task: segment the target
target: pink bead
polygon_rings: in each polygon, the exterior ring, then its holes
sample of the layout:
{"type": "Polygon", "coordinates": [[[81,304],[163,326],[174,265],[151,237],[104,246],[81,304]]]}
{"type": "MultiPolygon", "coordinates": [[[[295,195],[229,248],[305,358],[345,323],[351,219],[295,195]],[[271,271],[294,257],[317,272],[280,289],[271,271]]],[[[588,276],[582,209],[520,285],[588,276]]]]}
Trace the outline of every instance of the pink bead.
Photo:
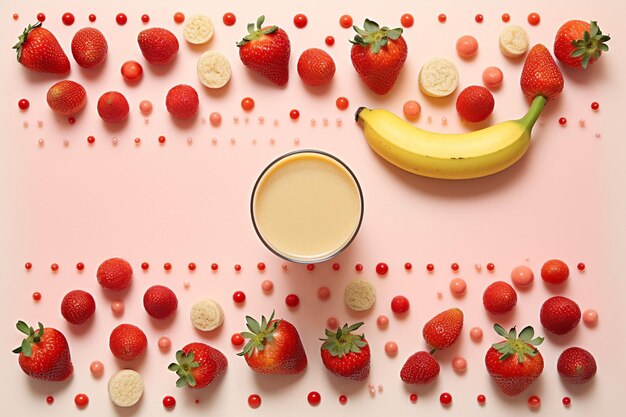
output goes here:
{"type": "Polygon", "coordinates": [[[398,348],[397,343],[396,343],[392,341],[387,341],[384,346],[385,352],[388,356],[394,356],[397,354],[398,350],[398,348]]]}
{"type": "Polygon", "coordinates": [[[166,352],[164,351],[169,351],[171,347],[171,342],[170,338],[166,336],[163,336],[159,338],[157,343],[160,350],[166,352]]]}
{"type": "Polygon", "coordinates": [[[93,376],[96,377],[103,375],[104,371],[104,366],[102,362],[98,361],[95,361],[90,364],[90,371],[93,376]]]}
{"type": "Polygon", "coordinates": [[[496,88],[500,86],[503,80],[503,74],[499,67],[491,66],[486,68],[483,72],[482,77],[483,83],[487,88],[491,89],[496,88]]]}
{"type": "Polygon", "coordinates": [[[261,285],[262,291],[265,293],[271,293],[273,290],[274,285],[272,281],[270,280],[264,280],[261,285]]]}
{"type": "Polygon", "coordinates": [[[421,107],[419,103],[417,101],[413,100],[409,100],[404,103],[403,108],[403,112],[406,118],[411,120],[416,118],[420,115],[421,111],[421,107]]]}
{"type": "Polygon", "coordinates": [[[331,330],[334,330],[338,328],[339,324],[338,319],[334,317],[329,317],[327,320],[327,328],[331,330]]]}
{"type": "Polygon", "coordinates": [[[467,35],[460,37],[457,41],[456,46],[457,52],[460,56],[464,58],[468,58],[474,56],[478,49],[478,43],[476,39],[472,36],[467,35]]]}
{"type": "Polygon", "coordinates": [[[377,324],[380,329],[385,329],[387,328],[389,324],[389,320],[387,316],[385,315],[379,315],[377,319],[377,324]]]}
{"type": "Polygon", "coordinates": [[[452,361],[452,366],[455,371],[455,372],[460,373],[465,372],[467,368],[467,362],[465,358],[461,357],[454,357],[452,361]]]}
{"type": "Polygon", "coordinates": [[[112,312],[116,315],[120,315],[124,313],[124,309],[125,309],[124,303],[121,301],[114,301],[113,303],[112,301],[111,308],[112,312]]]}
{"type": "Polygon", "coordinates": [[[598,314],[596,310],[592,309],[586,309],[583,313],[583,320],[584,324],[590,327],[594,326],[597,324],[598,318],[598,314]]]}
{"type": "Polygon", "coordinates": [[[140,110],[141,114],[146,115],[152,114],[151,113],[153,109],[153,106],[151,102],[147,100],[142,100],[139,105],[140,110]]]}
{"type": "Polygon", "coordinates": [[[470,339],[471,337],[472,341],[477,342],[481,341],[483,336],[483,332],[481,328],[479,327],[473,327],[470,331],[470,339]]]}
{"type": "Polygon", "coordinates": [[[462,295],[466,292],[467,285],[464,279],[460,278],[454,278],[450,283],[450,291],[451,291],[453,295],[458,296],[462,295]]]}
{"type": "Polygon", "coordinates": [[[531,285],[534,279],[534,274],[532,270],[528,267],[523,265],[517,267],[512,270],[511,275],[511,279],[514,284],[519,287],[527,287],[531,285]]]}
{"type": "Polygon", "coordinates": [[[63,144],[65,147],[69,146],[69,140],[67,139],[63,139],[63,144]]]}
{"type": "Polygon", "coordinates": [[[283,271],[287,271],[289,267],[287,263],[285,261],[283,264],[282,262],[281,268],[283,271]]]}
{"type": "Polygon", "coordinates": [[[327,300],[330,296],[330,289],[327,287],[320,287],[318,290],[318,298],[321,300],[327,300]]]}
{"type": "Polygon", "coordinates": [[[119,141],[120,140],[116,137],[113,137],[112,139],[112,143],[113,145],[117,145],[119,141]]]}
{"type": "Polygon", "coordinates": [[[186,280],[184,282],[183,280],[183,285],[185,289],[188,289],[190,286],[190,282],[186,280]]]}
{"type": "Polygon", "coordinates": [[[43,138],[39,138],[38,140],[38,144],[41,146],[45,145],[44,144],[44,140],[43,138]]]}
{"type": "Polygon", "coordinates": [[[220,125],[222,120],[222,118],[221,114],[217,112],[210,113],[209,120],[211,124],[211,125],[216,127],[220,125]]]}

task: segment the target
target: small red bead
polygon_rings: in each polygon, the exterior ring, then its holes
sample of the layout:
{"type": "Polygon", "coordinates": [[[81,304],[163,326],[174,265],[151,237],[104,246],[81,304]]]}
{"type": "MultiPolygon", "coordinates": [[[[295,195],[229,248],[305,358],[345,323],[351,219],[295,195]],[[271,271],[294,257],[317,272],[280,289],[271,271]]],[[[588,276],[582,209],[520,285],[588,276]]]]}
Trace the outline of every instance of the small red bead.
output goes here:
{"type": "Polygon", "coordinates": [[[577,264],[577,268],[580,272],[581,271],[585,270],[585,266],[586,267],[584,263],[580,262],[577,264]]]}
{"type": "Polygon", "coordinates": [[[290,294],[286,296],[285,301],[286,305],[291,308],[294,308],[298,306],[300,301],[298,296],[294,294],[290,294]]]}
{"type": "Polygon", "coordinates": [[[340,110],[344,110],[348,108],[349,104],[349,102],[347,98],[345,97],[340,97],[336,99],[336,107],[340,110]]]}
{"type": "Polygon", "coordinates": [[[485,395],[481,394],[477,396],[477,402],[482,405],[483,404],[486,402],[486,398],[485,395]]]}
{"type": "Polygon", "coordinates": [[[401,16],[401,22],[402,26],[408,28],[408,27],[412,27],[414,23],[414,19],[413,15],[409,14],[410,13],[406,13],[401,16]]]}
{"type": "Polygon", "coordinates": [[[95,137],[93,136],[89,136],[87,137],[87,141],[89,144],[93,144],[95,141],[95,137]]]}
{"type": "Polygon", "coordinates": [[[174,397],[170,396],[165,396],[162,401],[163,406],[167,409],[171,409],[175,407],[176,403],[176,401],[174,397]]]}
{"type": "Polygon", "coordinates": [[[418,395],[416,393],[412,393],[409,395],[409,399],[412,403],[416,403],[418,399],[418,395]]]}
{"type": "Polygon", "coordinates": [[[482,23],[484,19],[483,15],[481,14],[477,14],[475,17],[475,21],[478,23],[482,23]]]}
{"type": "Polygon", "coordinates": [[[563,126],[567,124],[567,119],[564,117],[560,117],[558,121],[561,126],[563,126]]]}
{"type": "Polygon", "coordinates": [[[341,394],[338,399],[338,400],[341,405],[345,405],[347,403],[348,399],[348,398],[345,394],[341,394]]]}
{"type": "Polygon", "coordinates": [[[308,18],[303,14],[296,14],[293,19],[294,25],[298,28],[303,28],[307,25],[308,21],[308,18]]]}
{"type": "Polygon", "coordinates": [[[361,272],[363,269],[363,265],[359,263],[358,262],[355,266],[355,270],[358,272],[361,272]]]}
{"type": "Polygon", "coordinates": [[[340,269],[340,264],[338,263],[333,263],[332,268],[335,271],[339,271],[340,269]]]}
{"type": "Polygon", "coordinates": [[[127,22],[127,16],[123,13],[118,13],[116,16],[116,21],[118,24],[119,25],[125,25],[127,22]]]}
{"type": "Polygon", "coordinates": [[[321,397],[319,393],[315,391],[313,391],[308,394],[307,399],[310,405],[315,406],[317,406],[321,401],[321,397]]]}
{"type": "Polygon", "coordinates": [[[166,271],[172,270],[171,269],[172,267],[171,263],[167,262],[163,264],[165,265],[163,266],[166,271]]]}
{"type": "Polygon", "coordinates": [[[394,313],[398,314],[402,314],[407,312],[408,311],[410,307],[410,303],[408,299],[404,296],[400,295],[394,297],[391,302],[391,309],[394,313]]]}
{"type": "Polygon", "coordinates": [[[220,268],[219,267],[217,263],[212,263],[211,265],[211,269],[212,271],[216,271],[220,268]]]}
{"type": "Polygon", "coordinates": [[[441,24],[442,23],[446,22],[447,18],[447,17],[444,13],[438,15],[438,20],[441,24]]]}
{"type": "Polygon", "coordinates": [[[68,119],[68,123],[73,125],[73,123],[74,125],[76,121],[75,117],[71,116],[68,119]]]}
{"type": "Polygon", "coordinates": [[[291,119],[293,120],[297,120],[299,118],[300,114],[300,112],[296,109],[292,109],[289,114],[291,119]]]}
{"type": "Polygon", "coordinates": [[[235,264],[234,267],[235,271],[239,272],[240,270],[241,272],[241,265],[237,264],[235,264]]]}
{"type": "Polygon", "coordinates": [[[599,103],[597,102],[592,102],[591,105],[591,109],[595,111],[599,109],[599,103]]]}
{"type": "Polygon", "coordinates": [[[451,264],[451,268],[453,271],[457,271],[459,270],[459,266],[457,262],[451,264]]]}
{"type": "Polygon", "coordinates": [[[176,12],[173,17],[175,23],[179,24],[183,23],[185,19],[185,15],[181,12],[176,12]]]}
{"type": "Polygon", "coordinates": [[[261,397],[257,394],[250,394],[248,398],[248,403],[249,407],[255,409],[259,407],[260,407],[262,400],[261,402],[261,397]]]}
{"type": "Polygon", "coordinates": [[[229,12],[228,12],[223,15],[223,23],[227,26],[233,26],[236,22],[236,17],[233,13],[229,12]]]}
{"type": "Polygon", "coordinates": [[[149,269],[149,264],[147,262],[143,262],[141,265],[142,270],[144,270],[144,271],[149,269]]]}
{"type": "Polygon", "coordinates": [[[246,296],[244,292],[240,291],[237,291],[233,293],[233,300],[235,303],[240,304],[244,302],[246,298],[246,296]]]}
{"type": "Polygon", "coordinates": [[[353,24],[353,20],[351,16],[349,15],[342,15],[339,20],[340,26],[343,28],[351,28],[353,24]]]}
{"type": "Polygon", "coordinates": [[[234,333],[231,337],[231,343],[235,346],[239,346],[243,344],[245,340],[243,336],[239,333],[234,333]]]}
{"type": "Polygon", "coordinates": [[[137,145],[141,143],[141,139],[138,137],[134,139],[135,144],[137,144],[137,145]]]}
{"type": "Polygon", "coordinates": [[[540,22],[540,17],[538,13],[537,13],[534,12],[529,14],[527,19],[529,24],[534,26],[539,24],[540,22]]]}
{"type": "Polygon", "coordinates": [[[489,264],[488,262],[486,266],[488,271],[493,271],[495,269],[495,265],[494,264],[490,262],[489,264]]]}
{"type": "Polygon", "coordinates": [[[306,267],[307,271],[311,272],[315,270],[315,265],[313,264],[307,264],[306,267]]]}
{"type": "Polygon", "coordinates": [[[91,14],[88,16],[88,20],[93,23],[94,22],[96,21],[96,16],[95,14],[91,14]]]}
{"type": "Polygon", "coordinates": [[[89,399],[87,395],[82,393],[77,395],[76,394],[74,401],[76,405],[77,406],[82,408],[87,406],[89,402],[89,399]]]}
{"type": "Polygon", "coordinates": [[[55,263],[52,263],[50,267],[52,271],[56,272],[57,270],[58,272],[59,266],[59,265],[55,263]]]}
{"type": "Polygon", "coordinates": [[[79,261],[76,265],[76,269],[79,271],[85,270],[84,269],[84,263],[80,262],[79,261]]]}
{"type": "Polygon", "coordinates": [[[16,13],[14,13],[12,17],[13,17],[13,20],[17,20],[19,19],[19,15],[16,13]]]}
{"type": "Polygon", "coordinates": [[[427,271],[431,272],[434,271],[434,265],[431,263],[427,264],[426,267],[427,271]]]}
{"type": "Polygon", "coordinates": [[[410,262],[406,262],[404,265],[405,270],[408,271],[412,270],[412,264],[410,262]]]}
{"type": "Polygon", "coordinates": [[[445,392],[440,395],[440,402],[444,405],[449,405],[452,401],[452,397],[449,393],[445,392]]]}
{"type": "Polygon", "coordinates": [[[196,264],[192,262],[191,261],[188,265],[188,269],[191,271],[194,271],[196,268],[196,264]]]}
{"type": "Polygon", "coordinates": [[[255,103],[253,99],[249,97],[246,97],[242,99],[241,104],[242,109],[246,111],[250,111],[254,108],[255,104],[255,103]]]}
{"type": "Polygon", "coordinates": [[[160,144],[164,144],[166,140],[166,137],[161,135],[161,136],[158,137],[158,141],[160,144]]]}
{"type": "Polygon", "coordinates": [[[46,19],[46,17],[44,13],[38,13],[37,16],[37,20],[40,22],[44,22],[46,19]]]}
{"type": "Polygon", "coordinates": [[[50,405],[54,403],[55,399],[53,396],[50,395],[46,397],[46,403],[50,405]]]}
{"type": "Polygon", "coordinates": [[[18,105],[19,109],[23,110],[27,110],[29,108],[30,104],[28,100],[26,99],[21,99],[18,101],[18,105]]]}
{"type": "Polygon", "coordinates": [[[67,12],[65,13],[64,13],[62,17],[62,21],[66,26],[70,26],[71,25],[74,23],[75,19],[74,15],[71,13],[67,12]]]}
{"type": "Polygon", "coordinates": [[[376,273],[379,275],[383,275],[387,274],[389,269],[387,264],[383,262],[381,262],[376,265],[376,273]]]}
{"type": "Polygon", "coordinates": [[[564,398],[563,396],[562,402],[564,406],[569,406],[571,403],[571,398],[566,396],[564,398]]]}
{"type": "Polygon", "coordinates": [[[36,301],[40,301],[42,296],[41,297],[41,293],[37,292],[33,292],[32,297],[33,300],[36,301]]]}
{"type": "Polygon", "coordinates": [[[148,23],[150,20],[150,18],[148,14],[143,14],[141,17],[141,21],[144,23],[148,23]]]}
{"type": "Polygon", "coordinates": [[[265,263],[261,262],[260,261],[257,265],[257,269],[261,271],[265,270],[266,266],[265,263]]]}
{"type": "Polygon", "coordinates": [[[503,13],[501,17],[502,21],[506,23],[510,21],[510,15],[507,13],[503,13]]]}
{"type": "Polygon", "coordinates": [[[30,270],[32,267],[32,263],[28,262],[26,262],[24,266],[26,270],[30,270]]]}
{"type": "Polygon", "coordinates": [[[335,41],[335,39],[334,37],[329,35],[325,39],[325,44],[328,46],[330,46],[334,45],[335,41]]]}
{"type": "Polygon", "coordinates": [[[528,407],[532,409],[536,409],[540,408],[541,402],[541,400],[539,396],[533,395],[534,396],[530,396],[527,400],[527,403],[528,407]]]}

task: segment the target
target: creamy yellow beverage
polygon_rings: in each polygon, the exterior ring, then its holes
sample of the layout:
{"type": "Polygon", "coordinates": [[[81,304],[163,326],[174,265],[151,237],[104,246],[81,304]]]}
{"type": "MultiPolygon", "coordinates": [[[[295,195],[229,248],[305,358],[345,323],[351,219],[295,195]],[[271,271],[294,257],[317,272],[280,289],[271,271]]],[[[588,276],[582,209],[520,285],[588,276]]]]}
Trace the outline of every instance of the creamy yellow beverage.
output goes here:
{"type": "Polygon", "coordinates": [[[363,208],[361,190],[355,177],[343,163],[328,154],[316,151],[300,151],[285,155],[272,163],[261,175],[254,188],[251,205],[253,222],[259,235],[268,248],[278,255],[291,261],[303,263],[321,262],[333,257],[349,244],[356,234],[360,226],[363,208]]]}

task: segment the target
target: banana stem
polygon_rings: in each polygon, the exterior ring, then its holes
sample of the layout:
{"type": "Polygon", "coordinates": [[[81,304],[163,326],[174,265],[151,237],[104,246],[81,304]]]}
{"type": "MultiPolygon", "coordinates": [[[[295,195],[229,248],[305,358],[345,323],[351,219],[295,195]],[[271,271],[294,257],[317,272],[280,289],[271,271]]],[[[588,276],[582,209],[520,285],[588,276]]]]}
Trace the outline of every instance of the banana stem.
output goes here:
{"type": "Polygon", "coordinates": [[[525,125],[527,130],[531,130],[534,125],[538,119],[543,110],[547,100],[543,95],[537,95],[533,100],[530,108],[527,113],[520,121],[525,125]]]}

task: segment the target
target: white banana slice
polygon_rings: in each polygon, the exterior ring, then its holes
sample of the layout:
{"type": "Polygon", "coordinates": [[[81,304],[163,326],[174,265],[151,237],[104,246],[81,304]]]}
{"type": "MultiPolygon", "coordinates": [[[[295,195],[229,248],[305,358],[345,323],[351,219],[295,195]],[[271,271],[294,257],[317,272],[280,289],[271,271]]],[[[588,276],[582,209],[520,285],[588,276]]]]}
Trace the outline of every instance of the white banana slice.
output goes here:
{"type": "Polygon", "coordinates": [[[504,28],[500,35],[499,40],[500,49],[503,55],[514,58],[519,57],[525,54],[529,47],[529,39],[525,30],[519,26],[509,26],[504,28]]]}
{"type": "Polygon", "coordinates": [[[183,35],[186,41],[192,44],[203,44],[210,41],[214,34],[214,26],[212,21],[207,15],[194,15],[187,19],[183,29],[183,35]]]}
{"type": "Polygon", "coordinates": [[[203,85],[209,88],[216,89],[224,87],[229,81],[231,77],[231,67],[229,62],[223,54],[215,51],[207,51],[200,56],[197,65],[197,74],[200,81],[203,85]]]}
{"type": "Polygon", "coordinates": [[[458,86],[459,80],[458,72],[454,64],[449,60],[441,58],[434,58],[425,63],[422,67],[419,73],[418,80],[420,90],[425,94],[432,97],[444,97],[453,93],[458,86]]]}
{"type": "Polygon", "coordinates": [[[344,300],[348,308],[354,311],[364,311],[370,309],[376,301],[376,293],[372,284],[364,280],[358,279],[354,279],[347,284],[344,291],[344,300]]]}
{"type": "Polygon", "coordinates": [[[202,331],[211,331],[221,326],[224,320],[224,314],[220,305],[212,299],[205,299],[194,304],[191,309],[190,318],[194,327],[202,331]]]}
{"type": "Polygon", "coordinates": [[[142,397],[144,390],[144,385],[141,375],[136,371],[129,369],[121,370],[111,377],[108,383],[108,391],[111,401],[116,405],[120,407],[130,407],[136,404],[142,397]]]}

